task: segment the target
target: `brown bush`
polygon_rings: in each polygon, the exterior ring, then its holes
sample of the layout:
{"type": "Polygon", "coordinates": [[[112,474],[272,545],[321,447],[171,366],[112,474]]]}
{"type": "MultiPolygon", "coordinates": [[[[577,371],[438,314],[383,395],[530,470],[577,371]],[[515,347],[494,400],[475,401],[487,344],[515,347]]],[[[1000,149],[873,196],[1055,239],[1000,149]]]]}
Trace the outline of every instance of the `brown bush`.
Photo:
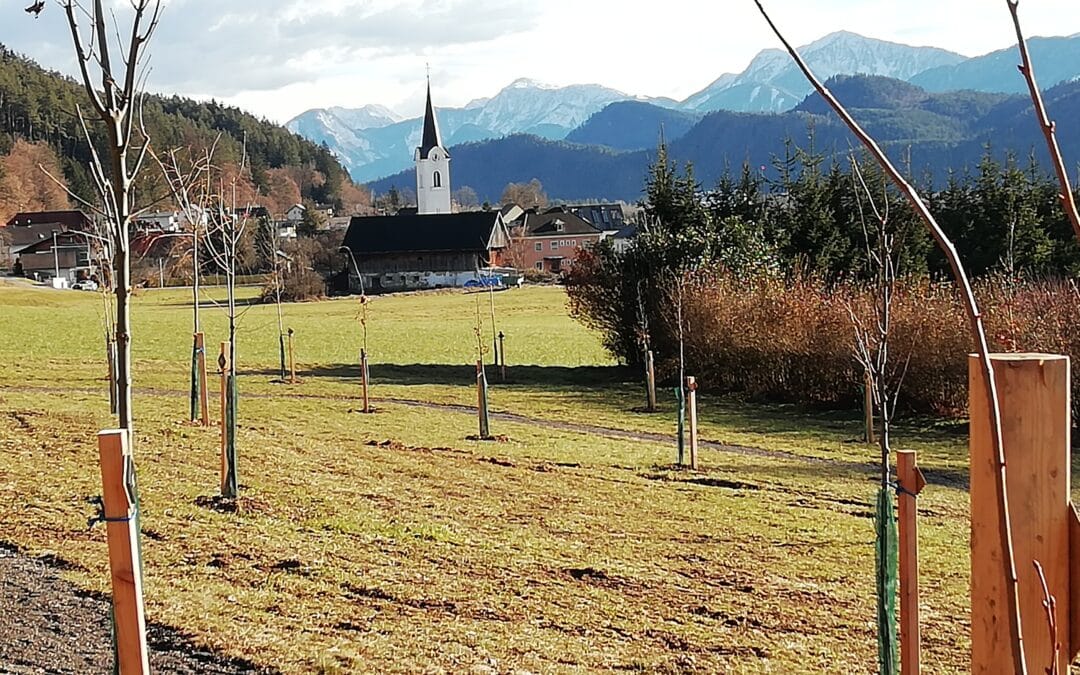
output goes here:
{"type": "MultiPolygon", "coordinates": [[[[737,279],[721,273],[693,277],[686,289],[687,362],[704,386],[723,391],[739,391],[755,398],[816,404],[855,405],[863,374],[854,357],[854,333],[849,310],[869,318],[869,288],[853,283],[828,286],[815,278],[803,277],[790,281],[768,278],[737,279]]],[[[965,411],[967,399],[967,355],[973,347],[963,309],[952,285],[914,278],[900,284],[893,307],[893,358],[911,358],[900,397],[905,407],[914,411],[953,414],[965,411]]],[[[991,276],[978,282],[975,290],[983,312],[992,349],[1000,351],[1034,351],[1065,354],[1080,359],[1080,293],[1073,282],[1054,280],[1020,281],[991,276]]],[[[664,322],[664,354],[673,354],[673,322],[664,322]]],[[[1073,405],[1080,399],[1080,378],[1073,377],[1073,405]]]]}

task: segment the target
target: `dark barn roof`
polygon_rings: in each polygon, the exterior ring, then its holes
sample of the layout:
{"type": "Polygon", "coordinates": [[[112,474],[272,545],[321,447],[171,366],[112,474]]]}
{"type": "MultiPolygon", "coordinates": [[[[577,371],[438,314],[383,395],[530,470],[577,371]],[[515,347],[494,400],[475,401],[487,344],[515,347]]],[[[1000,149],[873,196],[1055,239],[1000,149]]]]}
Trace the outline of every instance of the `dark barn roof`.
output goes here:
{"type": "Polygon", "coordinates": [[[385,253],[431,252],[487,252],[489,243],[494,241],[496,248],[503,240],[502,226],[499,213],[479,211],[453,214],[378,216],[358,216],[352,218],[343,242],[355,255],[365,255],[385,253]]]}
{"type": "Polygon", "coordinates": [[[54,225],[59,225],[67,229],[74,229],[79,230],[86,229],[90,224],[90,220],[81,210],[69,210],[65,211],[31,212],[19,212],[7,222],[7,226],[54,225]]]}

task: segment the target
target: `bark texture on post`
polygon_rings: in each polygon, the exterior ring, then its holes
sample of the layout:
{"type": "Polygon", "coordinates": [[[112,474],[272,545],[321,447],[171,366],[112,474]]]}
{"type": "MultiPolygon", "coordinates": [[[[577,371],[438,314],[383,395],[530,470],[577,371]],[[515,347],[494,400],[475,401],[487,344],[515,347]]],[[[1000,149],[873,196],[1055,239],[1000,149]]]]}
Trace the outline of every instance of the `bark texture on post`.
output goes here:
{"type": "MultiPolygon", "coordinates": [[[[996,354],[992,356],[1001,405],[1001,427],[1010,475],[1009,508],[1017,522],[1025,525],[1013,532],[1022,622],[1029,627],[1024,636],[1027,669],[1033,673],[1047,672],[1054,646],[1047,630],[1041,582],[1032,562],[1037,561],[1043,566],[1049,591],[1064,608],[1070,595],[1070,454],[1069,357],[1039,354],[996,354]]],[[[971,551],[972,673],[1013,674],[1006,617],[1008,580],[1002,575],[999,523],[996,513],[995,474],[997,470],[979,359],[970,357],[971,551]]],[[[1070,633],[1069,611],[1057,611],[1057,641],[1067,645],[1070,633]]],[[[1066,648],[1059,652],[1057,672],[1067,672],[1066,648]]]]}

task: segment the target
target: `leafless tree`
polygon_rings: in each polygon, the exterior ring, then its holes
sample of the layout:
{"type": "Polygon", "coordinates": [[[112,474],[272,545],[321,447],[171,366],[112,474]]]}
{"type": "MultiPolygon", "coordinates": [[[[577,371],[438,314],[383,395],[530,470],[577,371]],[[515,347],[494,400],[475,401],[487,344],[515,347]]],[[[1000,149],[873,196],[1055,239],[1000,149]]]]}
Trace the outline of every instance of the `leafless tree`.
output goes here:
{"type": "Polygon", "coordinates": [[[814,74],[799,53],[783,35],[769,16],[761,0],[754,0],[763,17],[806,78],[858,139],[907,199],[928,228],[949,262],[955,282],[959,286],[969,321],[973,339],[980,362],[987,396],[991,436],[996,466],[995,481],[1002,560],[1007,600],[1006,617],[1015,672],[1023,675],[1027,672],[1022,635],[1018,583],[1008,502],[1007,475],[1003,447],[999,398],[983,322],[968,276],[952,242],[947,237],[918,193],[888,158],[875,141],[856,121],[814,74]]]}
{"type": "Polygon", "coordinates": [[[142,123],[143,92],[147,73],[148,44],[158,24],[162,7],[160,0],[131,0],[131,26],[124,41],[115,14],[106,14],[102,0],[85,3],[78,0],[58,0],[65,13],[78,63],[83,87],[92,107],[104,125],[107,140],[105,156],[99,155],[88,124],[81,107],[76,110],[92,151],[91,174],[98,192],[113,247],[114,286],[116,298],[117,387],[119,427],[132,430],[132,392],[131,333],[129,300],[131,292],[129,227],[135,213],[132,197],[132,188],[147,155],[150,140],[142,123]],[[118,61],[111,53],[114,45],[122,52],[118,61]],[[110,32],[114,32],[115,42],[110,44],[110,32]],[[89,21],[89,28],[83,29],[83,20],[89,21]]]}

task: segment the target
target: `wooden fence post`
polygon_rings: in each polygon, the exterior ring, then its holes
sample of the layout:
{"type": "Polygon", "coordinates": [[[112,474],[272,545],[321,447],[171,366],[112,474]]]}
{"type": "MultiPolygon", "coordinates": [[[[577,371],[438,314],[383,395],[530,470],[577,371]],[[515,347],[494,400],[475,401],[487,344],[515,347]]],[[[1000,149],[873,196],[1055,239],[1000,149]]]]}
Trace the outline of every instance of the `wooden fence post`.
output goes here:
{"type": "Polygon", "coordinates": [[[686,383],[688,394],[689,422],[690,444],[690,465],[692,470],[698,470],[698,424],[696,400],[696,393],[697,385],[695,377],[687,377],[686,383]]]}
{"type": "Polygon", "coordinates": [[[876,443],[874,424],[874,409],[873,380],[869,371],[866,371],[864,377],[864,383],[863,387],[864,391],[863,403],[864,407],[864,425],[865,423],[864,438],[865,442],[871,444],[876,443]]]}
{"type": "Polygon", "coordinates": [[[125,430],[107,430],[99,433],[98,441],[103,490],[102,496],[103,514],[106,524],[113,597],[113,609],[117,666],[120,675],[149,675],[149,668],[146,635],[146,621],[143,601],[141,567],[134,481],[134,465],[129,443],[129,433],[125,430]]]}
{"type": "MultiPolygon", "coordinates": [[[[991,356],[1000,403],[1002,440],[1007,468],[1008,504],[1025,656],[1029,674],[1050,672],[1053,653],[1057,658],[1055,673],[1066,673],[1072,656],[1080,646],[1071,639],[1074,606],[1070,612],[1071,592],[1076,588],[1070,576],[1070,529],[1074,513],[1070,507],[1070,414],[1069,357],[1040,354],[995,354],[991,356]],[[1056,600],[1056,641],[1050,638],[1042,585],[1034,565],[1036,561],[1042,565],[1050,595],[1056,600]]],[[[1008,580],[1002,566],[1001,535],[996,483],[998,464],[993,447],[984,373],[977,355],[969,357],[970,422],[971,578],[971,673],[976,674],[1014,675],[1007,612],[1012,611],[1006,595],[1008,580]]]]}
{"type": "Polygon", "coordinates": [[[366,351],[362,348],[360,353],[363,407],[363,413],[371,413],[369,395],[369,376],[368,361],[366,351]]]}
{"type": "Polygon", "coordinates": [[[647,396],[647,412],[656,412],[657,407],[655,370],[654,365],[654,354],[652,350],[646,351],[646,374],[647,396]]]}
{"type": "Polygon", "coordinates": [[[684,387],[684,383],[680,381],[676,387],[677,403],[678,408],[677,413],[677,464],[681,467],[685,465],[685,445],[686,399],[686,391],[684,387]]]}
{"type": "Polygon", "coordinates": [[[491,438],[490,433],[488,409],[487,396],[487,385],[482,360],[477,360],[477,372],[478,417],[479,427],[479,436],[482,441],[491,438]]]}
{"type": "Polygon", "coordinates": [[[230,342],[221,342],[218,362],[220,375],[220,399],[221,421],[220,425],[221,439],[221,459],[220,463],[221,479],[221,487],[222,495],[226,494],[227,488],[228,460],[227,461],[228,443],[228,382],[230,371],[230,342]]]}
{"type": "Polygon", "coordinates": [[[917,514],[917,496],[925,486],[925,479],[917,464],[916,451],[897,451],[897,472],[899,488],[898,510],[899,518],[899,568],[901,675],[919,675],[920,671],[919,573],[917,514]]]}
{"type": "Polygon", "coordinates": [[[292,328],[288,328],[288,349],[289,357],[290,379],[290,384],[296,384],[296,372],[294,346],[294,332],[292,328]]]}

